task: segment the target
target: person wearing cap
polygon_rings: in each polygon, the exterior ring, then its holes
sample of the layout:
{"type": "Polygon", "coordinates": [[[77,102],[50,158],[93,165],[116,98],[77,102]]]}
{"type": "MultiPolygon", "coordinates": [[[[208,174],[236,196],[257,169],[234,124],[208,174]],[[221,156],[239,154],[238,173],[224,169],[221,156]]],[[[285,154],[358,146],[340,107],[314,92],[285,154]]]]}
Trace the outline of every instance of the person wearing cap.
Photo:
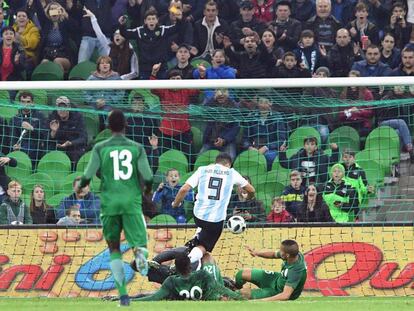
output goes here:
{"type": "Polygon", "coordinates": [[[276,33],[278,45],[285,51],[291,51],[296,48],[302,30],[302,26],[300,22],[295,19],[291,17],[291,5],[289,1],[280,1],[276,3],[276,13],[275,20],[269,25],[272,30],[276,33]]]}
{"type": "Polygon", "coordinates": [[[193,73],[194,67],[190,64],[189,59],[190,61],[191,55],[192,47],[186,44],[180,44],[178,47],[176,54],[177,65],[171,69],[180,71],[183,80],[184,79],[193,79],[193,73]]]}
{"type": "Polygon", "coordinates": [[[332,151],[331,156],[325,155],[323,151],[318,148],[318,139],[312,136],[304,138],[304,147],[288,159],[286,153],[286,144],[282,145],[279,150],[279,159],[280,165],[284,168],[292,170],[299,170],[302,174],[302,184],[306,186],[310,183],[325,183],[328,179],[328,174],[329,164],[336,163],[339,161],[339,149],[336,143],[329,144],[332,151]]]}
{"type": "Polygon", "coordinates": [[[67,110],[72,107],[69,98],[65,96],[61,96],[56,99],[56,110],[49,115],[47,122],[49,129],[46,142],[48,151],[55,150],[59,150],[64,152],[68,155],[72,162],[74,167],[76,163],[85,151],[87,140],[87,134],[82,115],[78,112],[67,110]]]}
{"type": "Polygon", "coordinates": [[[341,164],[338,163],[333,165],[330,172],[331,178],[325,185],[323,193],[323,199],[328,206],[332,217],[335,221],[339,223],[354,222],[357,218],[359,211],[358,193],[345,178],[345,167],[341,164]]]}
{"type": "Polygon", "coordinates": [[[262,22],[257,20],[254,16],[255,9],[253,4],[251,0],[243,0],[240,4],[240,18],[232,23],[230,27],[230,38],[233,44],[234,48],[238,51],[243,51],[245,37],[254,33],[260,34],[266,29],[266,25],[262,22]]]}

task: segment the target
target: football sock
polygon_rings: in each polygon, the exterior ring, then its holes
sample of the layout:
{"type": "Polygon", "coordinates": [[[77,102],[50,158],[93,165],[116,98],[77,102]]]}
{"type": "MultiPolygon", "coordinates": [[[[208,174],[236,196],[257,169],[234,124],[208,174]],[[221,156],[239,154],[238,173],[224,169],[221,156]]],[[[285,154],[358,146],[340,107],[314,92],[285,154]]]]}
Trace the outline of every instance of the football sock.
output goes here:
{"type": "Polygon", "coordinates": [[[117,287],[120,296],[127,295],[128,295],[127,291],[126,286],[125,274],[123,264],[122,257],[121,253],[117,252],[113,252],[110,256],[110,265],[113,277],[114,277],[116,287],[117,287]]]}
{"type": "Polygon", "coordinates": [[[190,262],[193,263],[197,262],[198,261],[203,257],[203,253],[201,249],[197,247],[194,247],[191,251],[188,256],[190,258],[190,262]]]}
{"type": "Polygon", "coordinates": [[[242,276],[243,270],[239,270],[236,274],[235,277],[235,281],[237,289],[238,288],[242,288],[245,283],[246,283],[242,278],[242,276]]]}

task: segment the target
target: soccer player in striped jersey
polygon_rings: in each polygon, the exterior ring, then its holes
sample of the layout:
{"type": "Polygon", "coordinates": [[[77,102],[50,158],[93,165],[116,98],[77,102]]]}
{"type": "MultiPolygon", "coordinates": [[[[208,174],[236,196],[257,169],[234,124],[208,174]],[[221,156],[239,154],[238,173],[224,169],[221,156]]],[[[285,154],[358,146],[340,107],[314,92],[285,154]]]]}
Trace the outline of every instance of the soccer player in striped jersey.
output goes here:
{"type": "Polygon", "coordinates": [[[179,191],[172,205],[175,208],[180,205],[190,189],[198,187],[198,191],[194,208],[194,219],[197,226],[197,231],[195,239],[196,247],[193,248],[189,254],[190,259],[192,263],[199,261],[207,251],[211,253],[221,234],[227,213],[227,209],[234,185],[239,186],[247,192],[250,198],[254,196],[255,188],[232,167],[232,159],[227,153],[220,153],[216,158],[215,164],[199,167],[195,173],[189,178],[179,191]]]}

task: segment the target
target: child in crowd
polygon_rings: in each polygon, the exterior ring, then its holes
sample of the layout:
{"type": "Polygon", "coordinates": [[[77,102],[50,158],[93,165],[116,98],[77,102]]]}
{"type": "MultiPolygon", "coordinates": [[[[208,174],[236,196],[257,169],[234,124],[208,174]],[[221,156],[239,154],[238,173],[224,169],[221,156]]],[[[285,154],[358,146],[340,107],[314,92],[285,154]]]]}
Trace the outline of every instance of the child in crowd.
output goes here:
{"type": "Polygon", "coordinates": [[[275,197],[272,201],[272,209],[270,213],[268,214],[267,218],[267,222],[276,223],[292,222],[293,220],[292,216],[289,213],[285,208],[285,203],[281,197],[275,197]]]}
{"type": "MultiPolygon", "coordinates": [[[[161,203],[162,214],[167,214],[172,216],[176,219],[177,223],[186,223],[185,211],[183,204],[177,208],[172,208],[172,203],[181,187],[180,182],[180,173],[175,169],[169,169],[166,173],[166,183],[161,183],[156,191],[153,196],[153,203],[161,203]]],[[[186,196],[184,200],[190,202],[194,202],[194,194],[191,189],[186,196]]]]}
{"type": "Polygon", "coordinates": [[[0,206],[0,225],[14,225],[31,224],[33,223],[29,208],[21,199],[22,193],[22,187],[20,183],[16,181],[12,181],[8,184],[7,197],[0,206]]]}
{"type": "Polygon", "coordinates": [[[309,70],[311,74],[314,74],[319,67],[326,65],[326,57],[327,53],[324,46],[318,46],[315,40],[314,34],[312,30],[303,30],[301,34],[299,43],[298,44],[298,48],[294,50],[295,55],[297,60],[302,64],[305,69],[309,70]]]}
{"type": "Polygon", "coordinates": [[[298,209],[302,204],[306,188],[302,183],[302,180],[300,172],[296,170],[292,170],[290,174],[290,185],[285,188],[281,196],[281,197],[285,204],[287,212],[295,218],[297,217],[298,209]]]}
{"type": "Polygon", "coordinates": [[[71,206],[66,212],[66,216],[59,219],[59,222],[58,220],[57,225],[68,226],[76,226],[82,223],[83,221],[81,218],[80,210],[78,206],[74,205],[75,206],[71,206]]]}

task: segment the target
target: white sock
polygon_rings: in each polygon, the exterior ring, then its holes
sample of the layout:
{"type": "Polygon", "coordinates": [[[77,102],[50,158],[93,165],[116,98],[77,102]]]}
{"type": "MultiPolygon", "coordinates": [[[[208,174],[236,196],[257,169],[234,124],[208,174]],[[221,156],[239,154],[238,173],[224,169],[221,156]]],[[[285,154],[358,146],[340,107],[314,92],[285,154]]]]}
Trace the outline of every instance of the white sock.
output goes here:
{"type": "Polygon", "coordinates": [[[188,256],[190,259],[191,263],[194,263],[198,261],[203,257],[203,253],[201,249],[197,247],[194,247],[191,251],[188,256]]]}

